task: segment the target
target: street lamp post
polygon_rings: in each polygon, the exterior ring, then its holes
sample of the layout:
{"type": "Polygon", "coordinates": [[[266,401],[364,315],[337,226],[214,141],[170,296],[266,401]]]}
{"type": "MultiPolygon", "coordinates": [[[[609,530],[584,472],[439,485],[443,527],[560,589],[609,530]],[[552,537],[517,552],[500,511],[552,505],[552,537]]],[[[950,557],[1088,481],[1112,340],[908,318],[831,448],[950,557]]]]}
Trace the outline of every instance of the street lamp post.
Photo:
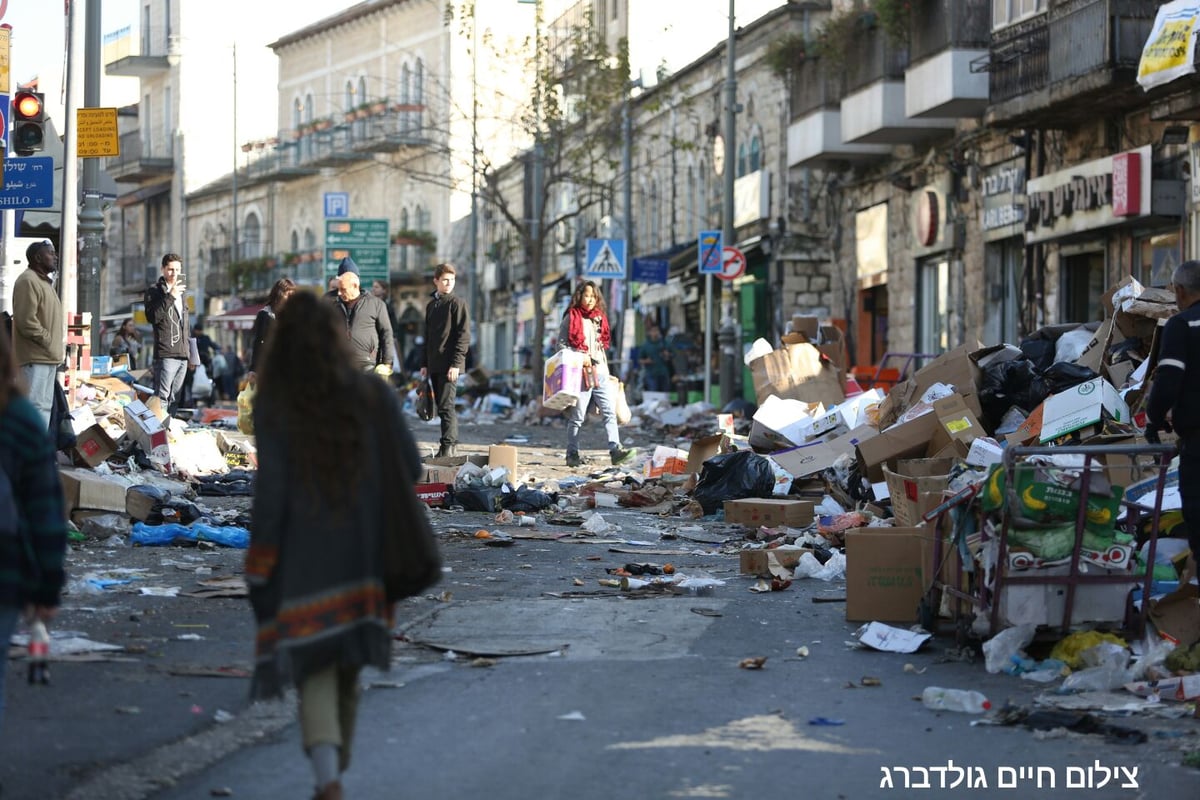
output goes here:
{"type": "MultiPolygon", "coordinates": [[[[724,246],[735,246],[734,203],[736,115],[737,111],[735,60],[736,31],[735,26],[735,0],[729,0],[726,78],[724,84],[725,95],[724,188],[722,220],[722,239],[724,246]]],[[[740,388],[740,371],[737,364],[739,331],[736,318],[737,294],[730,281],[723,290],[723,315],[719,337],[721,356],[721,408],[725,407],[737,394],[740,388]]]]}

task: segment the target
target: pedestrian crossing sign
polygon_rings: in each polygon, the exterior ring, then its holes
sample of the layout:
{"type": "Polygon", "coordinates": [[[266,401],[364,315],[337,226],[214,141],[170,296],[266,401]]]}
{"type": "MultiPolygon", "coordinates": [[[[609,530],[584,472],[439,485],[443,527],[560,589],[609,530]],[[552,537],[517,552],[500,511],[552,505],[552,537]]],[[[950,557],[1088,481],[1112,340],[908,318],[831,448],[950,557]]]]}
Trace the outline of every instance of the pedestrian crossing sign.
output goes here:
{"type": "Polygon", "coordinates": [[[586,239],[586,264],[583,276],[590,278],[609,279],[624,279],[626,275],[626,242],[622,239],[586,239]]]}

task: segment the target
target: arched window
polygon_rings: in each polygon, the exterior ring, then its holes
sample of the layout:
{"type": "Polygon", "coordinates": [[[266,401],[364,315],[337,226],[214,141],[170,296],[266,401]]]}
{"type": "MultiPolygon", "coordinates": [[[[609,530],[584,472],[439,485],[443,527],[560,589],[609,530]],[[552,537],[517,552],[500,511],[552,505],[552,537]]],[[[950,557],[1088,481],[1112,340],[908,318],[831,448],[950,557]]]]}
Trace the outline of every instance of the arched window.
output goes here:
{"type": "Polygon", "coordinates": [[[740,177],[744,176],[747,172],[747,152],[745,143],[738,144],[737,161],[735,176],[740,177]]]}
{"type": "Polygon", "coordinates": [[[689,166],[686,172],[685,211],[685,220],[683,226],[683,233],[689,239],[694,238],[696,234],[696,179],[694,167],[689,166]]]}
{"type": "Polygon", "coordinates": [[[655,179],[651,179],[649,185],[649,200],[650,222],[647,240],[642,243],[643,250],[653,251],[658,249],[659,239],[661,232],[662,209],[660,202],[658,183],[655,179]]]}
{"type": "Polygon", "coordinates": [[[365,76],[360,76],[358,80],[357,93],[357,104],[359,105],[368,102],[367,90],[365,76]]]}
{"type": "MultiPolygon", "coordinates": [[[[410,247],[406,245],[399,247],[400,270],[407,271],[409,262],[409,253],[410,247]]],[[[409,215],[408,210],[402,208],[399,215],[399,226],[401,231],[409,231],[409,215]]]]}
{"type": "Polygon", "coordinates": [[[761,140],[760,135],[756,132],[752,137],[750,142],[749,157],[749,164],[748,168],[751,173],[758,171],[762,166],[761,140]]]}
{"type": "Polygon", "coordinates": [[[244,258],[256,258],[260,256],[262,248],[261,235],[261,223],[257,213],[252,211],[246,217],[242,227],[242,254],[244,258]]]}
{"type": "Polygon", "coordinates": [[[344,88],[343,113],[352,111],[357,104],[355,98],[355,88],[352,81],[347,80],[344,88]]]}
{"type": "Polygon", "coordinates": [[[412,103],[411,86],[411,73],[409,65],[406,63],[402,65],[400,78],[399,95],[399,103],[403,108],[399,117],[401,131],[406,131],[410,128],[411,113],[407,107],[412,103]]]}
{"type": "Polygon", "coordinates": [[[413,91],[413,103],[422,107],[415,113],[414,120],[414,125],[415,129],[420,130],[423,124],[422,117],[424,111],[423,107],[425,102],[424,95],[424,69],[423,60],[418,59],[416,63],[413,91]]]}
{"type": "Polygon", "coordinates": [[[295,230],[291,231],[290,244],[290,253],[299,253],[299,232],[295,230]]]}
{"type": "MultiPolygon", "coordinates": [[[[315,113],[313,96],[310,92],[305,98],[302,119],[304,124],[313,123],[315,113]]],[[[310,133],[302,138],[301,143],[301,156],[302,160],[306,160],[312,157],[313,148],[312,134],[310,133]]]]}
{"type": "Polygon", "coordinates": [[[306,251],[310,252],[316,249],[316,239],[314,231],[310,228],[306,228],[304,234],[304,247],[306,251]]]}

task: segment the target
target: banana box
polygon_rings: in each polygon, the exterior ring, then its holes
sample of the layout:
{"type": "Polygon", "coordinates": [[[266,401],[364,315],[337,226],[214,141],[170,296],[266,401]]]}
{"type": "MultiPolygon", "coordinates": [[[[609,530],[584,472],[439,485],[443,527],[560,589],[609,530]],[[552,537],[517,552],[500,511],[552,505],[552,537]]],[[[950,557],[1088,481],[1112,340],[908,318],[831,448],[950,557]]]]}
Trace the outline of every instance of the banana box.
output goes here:
{"type": "MultiPolygon", "coordinates": [[[[1004,469],[997,464],[989,476],[982,491],[984,510],[997,510],[1010,503],[1008,510],[1018,524],[1044,526],[1075,522],[1081,498],[1081,476],[1052,468],[1017,467],[1014,487],[1009,492],[1004,469]]],[[[1110,484],[1102,472],[1088,473],[1089,487],[1085,516],[1088,529],[1097,532],[1111,531],[1115,525],[1124,489],[1110,484]]]]}

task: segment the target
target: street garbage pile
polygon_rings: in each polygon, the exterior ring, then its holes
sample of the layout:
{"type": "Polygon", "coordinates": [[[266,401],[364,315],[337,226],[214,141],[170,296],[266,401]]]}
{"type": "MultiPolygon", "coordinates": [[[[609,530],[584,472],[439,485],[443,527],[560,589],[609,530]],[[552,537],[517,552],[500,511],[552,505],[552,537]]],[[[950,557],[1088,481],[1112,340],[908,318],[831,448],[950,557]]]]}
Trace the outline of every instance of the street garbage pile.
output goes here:
{"type": "Polygon", "coordinates": [[[143,546],[203,542],[215,546],[243,548],[248,547],[247,511],[213,508],[200,498],[207,496],[250,496],[251,470],[256,464],[253,437],[236,431],[236,411],[208,408],[199,410],[190,423],[169,416],[147,386],[150,371],[130,372],[125,357],[94,357],[90,374],[73,372],[70,399],[69,433],[62,434],[75,441],[61,450],[60,476],[76,539],[97,539],[143,546]]]}

